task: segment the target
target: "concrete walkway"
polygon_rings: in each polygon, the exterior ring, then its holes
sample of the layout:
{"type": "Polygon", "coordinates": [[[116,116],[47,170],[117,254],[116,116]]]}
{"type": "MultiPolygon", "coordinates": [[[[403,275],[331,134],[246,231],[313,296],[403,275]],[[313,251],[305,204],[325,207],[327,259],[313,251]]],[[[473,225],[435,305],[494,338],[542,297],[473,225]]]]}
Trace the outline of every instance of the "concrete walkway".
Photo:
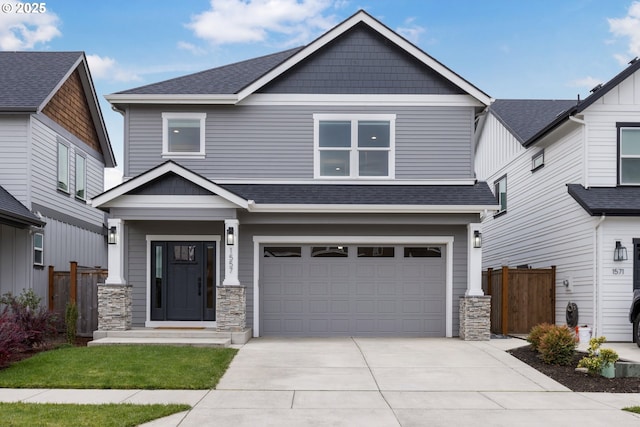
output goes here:
{"type": "Polygon", "coordinates": [[[574,393],[503,351],[527,343],[517,339],[499,339],[488,342],[465,342],[458,339],[419,339],[341,338],[334,339],[255,339],[243,346],[215,390],[191,391],[89,390],[20,390],[0,389],[0,401],[75,403],[186,403],[194,406],[192,410],[146,424],[154,427],[183,426],[351,426],[449,426],[453,425],[530,426],[603,426],[640,426],[640,416],[619,410],[624,407],[640,405],[640,394],[574,393]]]}

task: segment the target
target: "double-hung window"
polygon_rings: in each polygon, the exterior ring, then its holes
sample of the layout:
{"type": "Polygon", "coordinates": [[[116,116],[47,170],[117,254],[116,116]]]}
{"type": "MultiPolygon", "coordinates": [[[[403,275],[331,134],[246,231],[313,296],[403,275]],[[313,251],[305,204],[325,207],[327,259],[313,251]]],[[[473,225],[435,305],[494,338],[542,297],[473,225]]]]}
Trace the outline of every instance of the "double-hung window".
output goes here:
{"type": "Polygon", "coordinates": [[[205,155],[205,125],[206,113],[162,113],[163,125],[163,140],[162,153],[163,157],[184,158],[203,158],[205,155]]]}
{"type": "Polygon", "coordinates": [[[619,185],[640,185],[640,124],[633,124],[634,126],[619,125],[619,185]]]}
{"type": "Polygon", "coordinates": [[[44,238],[42,233],[34,233],[33,238],[33,257],[34,257],[33,261],[34,265],[40,266],[44,265],[44,241],[43,243],[44,238]]]}
{"type": "Polygon", "coordinates": [[[358,178],[372,179],[379,178],[394,178],[395,172],[395,115],[364,114],[360,115],[325,114],[314,114],[314,174],[315,178],[345,178],[349,179],[358,178]]]}
{"type": "Polygon", "coordinates": [[[58,139],[57,156],[57,189],[67,193],[70,191],[69,186],[69,146],[59,140],[58,139]]]}

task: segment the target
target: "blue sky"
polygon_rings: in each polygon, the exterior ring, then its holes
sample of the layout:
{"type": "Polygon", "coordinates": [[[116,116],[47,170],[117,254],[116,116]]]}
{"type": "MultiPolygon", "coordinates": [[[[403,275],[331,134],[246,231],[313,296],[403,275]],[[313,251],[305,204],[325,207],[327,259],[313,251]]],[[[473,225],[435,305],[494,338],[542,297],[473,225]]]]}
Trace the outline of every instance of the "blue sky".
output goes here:
{"type": "Polygon", "coordinates": [[[50,0],[43,3],[47,13],[16,14],[17,2],[10,2],[12,12],[0,14],[0,50],[83,50],[87,54],[93,78],[118,163],[122,163],[122,118],[111,110],[103,95],[305,44],[362,8],[494,98],[525,98],[570,99],[587,96],[592,87],[613,77],[633,58],[640,55],[640,1],[626,0],[236,0],[183,0],[177,1],[131,0],[88,1],[84,0],[50,0]]]}

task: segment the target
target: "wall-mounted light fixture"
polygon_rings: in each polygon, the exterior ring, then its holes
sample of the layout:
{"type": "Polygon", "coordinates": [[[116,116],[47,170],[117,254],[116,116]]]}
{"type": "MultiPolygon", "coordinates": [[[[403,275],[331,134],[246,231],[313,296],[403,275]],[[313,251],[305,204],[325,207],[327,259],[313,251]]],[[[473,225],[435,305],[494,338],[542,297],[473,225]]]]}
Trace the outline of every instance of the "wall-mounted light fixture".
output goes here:
{"type": "Polygon", "coordinates": [[[226,244],[230,246],[234,245],[235,243],[234,227],[228,227],[226,231],[226,244]]]}
{"type": "Polygon", "coordinates": [[[481,248],[482,246],[482,233],[479,232],[481,231],[475,230],[473,236],[473,247],[476,248],[481,248]]]}
{"type": "Polygon", "coordinates": [[[117,230],[116,226],[113,226],[109,228],[108,233],[108,244],[116,244],[117,242],[117,230]]]}
{"type": "Polygon", "coordinates": [[[616,261],[624,261],[628,259],[627,251],[626,247],[622,246],[620,241],[616,241],[616,245],[614,251],[614,255],[613,260],[616,261]]]}

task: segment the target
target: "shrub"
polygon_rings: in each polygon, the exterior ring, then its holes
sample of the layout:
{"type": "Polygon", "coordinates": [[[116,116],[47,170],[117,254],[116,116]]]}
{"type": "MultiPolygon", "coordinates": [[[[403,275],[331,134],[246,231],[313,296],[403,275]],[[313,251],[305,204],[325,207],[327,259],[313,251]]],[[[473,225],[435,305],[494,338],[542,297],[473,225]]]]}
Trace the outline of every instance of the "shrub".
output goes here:
{"type": "Polygon", "coordinates": [[[25,349],[24,343],[26,339],[26,335],[21,327],[16,323],[12,314],[6,309],[0,313],[0,366],[5,366],[10,355],[21,351],[25,349]]]}
{"type": "Polygon", "coordinates": [[[588,355],[581,359],[578,364],[578,367],[586,368],[591,375],[598,375],[601,373],[601,369],[608,363],[614,363],[618,360],[619,356],[614,350],[606,348],[599,348],[606,341],[606,337],[602,336],[597,338],[591,338],[589,342],[588,355]]]}
{"type": "Polygon", "coordinates": [[[573,358],[577,344],[577,339],[574,332],[566,326],[557,326],[553,325],[540,339],[538,346],[539,356],[545,363],[549,364],[566,365],[570,364],[573,358]]]}
{"type": "Polygon", "coordinates": [[[13,322],[23,331],[24,335],[23,345],[29,348],[44,343],[47,337],[54,335],[57,332],[56,325],[57,320],[55,315],[42,306],[32,307],[35,303],[40,301],[40,298],[31,291],[24,291],[18,298],[8,294],[3,295],[2,301],[6,306],[3,312],[8,314],[13,322]]]}
{"type": "Polygon", "coordinates": [[[74,344],[76,335],[77,327],[78,314],[78,310],[77,306],[75,302],[67,303],[65,310],[65,321],[66,339],[69,344],[74,344]]]}
{"type": "Polygon", "coordinates": [[[531,348],[536,351],[538,351],[539,344],[541,339],[554,325],[547,323],[542,323],[533,327],[530,332],[526,340],[531,344],[531,348]]]}

